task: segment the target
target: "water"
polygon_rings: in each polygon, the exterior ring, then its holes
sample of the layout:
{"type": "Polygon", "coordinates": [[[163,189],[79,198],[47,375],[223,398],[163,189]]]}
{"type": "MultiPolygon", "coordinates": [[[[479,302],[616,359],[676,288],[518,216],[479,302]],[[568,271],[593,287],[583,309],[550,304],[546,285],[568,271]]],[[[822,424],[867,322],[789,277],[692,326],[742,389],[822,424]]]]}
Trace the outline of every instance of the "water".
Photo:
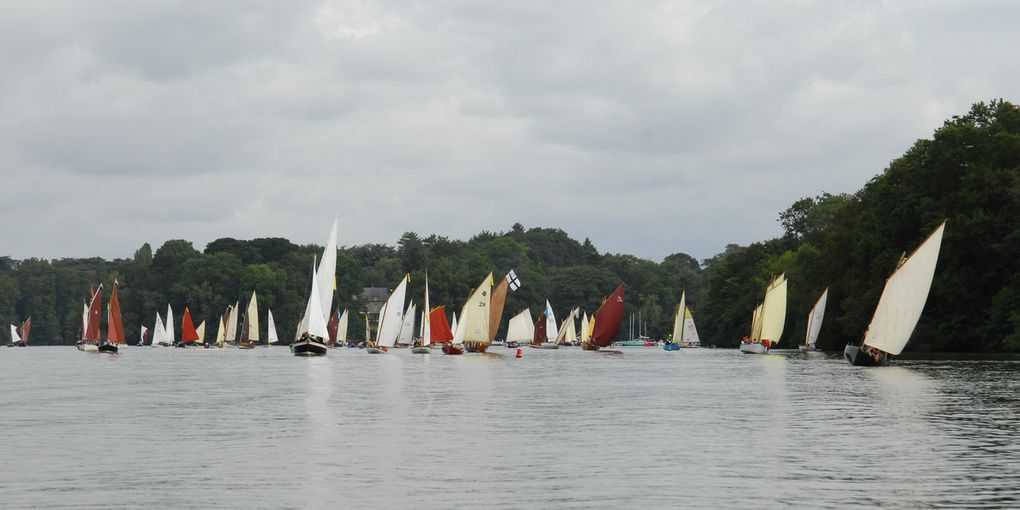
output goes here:
{"type": "Polygon", "coordinates": [[[118,356],[83,353],[67,346],[0,350],[0,428],[0,507],[9,508],[586,508],[768,507],[1007,508],[1020,506],[1020,363],[1013,361],[902,361],[895,367],[865,369],[848,366],[834,354],[782,352],[766,356],[741,355],[734,350],[688,350],[671,353],[649,348],[623,348],[624,355],[583,352],[578,348],[550,351],[527,349],[519,361],[510,349],[494,348],[498,355],[416,356],[405,350],[375,357],[354,349],[338,349],[325,358],[295,359],[286,348],[209,351],[128,347],[118,356]]]}

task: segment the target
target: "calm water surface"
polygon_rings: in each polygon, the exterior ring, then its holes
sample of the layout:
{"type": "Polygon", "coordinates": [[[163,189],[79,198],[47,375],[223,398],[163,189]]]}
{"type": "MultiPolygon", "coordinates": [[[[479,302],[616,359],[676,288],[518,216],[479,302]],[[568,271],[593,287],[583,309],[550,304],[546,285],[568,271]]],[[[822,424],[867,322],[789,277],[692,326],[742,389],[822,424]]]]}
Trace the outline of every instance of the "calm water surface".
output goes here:
{"type": "Polygon", "coordinates": [[[416,356],[405,350],[375,357],[357,349],[336,349],[326,358],[298,359],[285,348],[209,351],[128,347],[118,356],[80,353],[71,346],[0,350],[0,506],[7,508],[603,508],[750,507],[1018,508],[1020,499],[1020,361],[902,361],[895,367],[868,369],[849,367],[835,355],[782,351],[766,356],[744,356],[733,350],[700,349],[669,353],[660,349],[624,348],[622,355],[583,352],[578,348],[550,351],[526,349],[520,361],[503,347],[486,356],[416,356]]]}

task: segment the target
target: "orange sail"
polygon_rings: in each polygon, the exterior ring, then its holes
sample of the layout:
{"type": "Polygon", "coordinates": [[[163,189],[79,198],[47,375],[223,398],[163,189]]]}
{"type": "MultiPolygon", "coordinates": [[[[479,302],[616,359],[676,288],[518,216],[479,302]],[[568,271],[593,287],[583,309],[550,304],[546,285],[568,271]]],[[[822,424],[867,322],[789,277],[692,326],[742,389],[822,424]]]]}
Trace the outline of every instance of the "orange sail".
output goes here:
{"type": "Polygon", "coordinates": [[[440,306],[433,309],[430,313],[430,323],[431,343],[449,343],[453,338],[453,333],[446,318],[445,311],[445,306],[440,306]]]}
{"type": "Polygon", "coordinates": [[[493,342],[500,324],[508,289],[508,280],[504,277],[497,286],[492,290],[490,300],[489,342],[493,342]]]}
{"type": "Polygon", "coordinates": [[[190,310],[186,307],[182,323],[182,342],[186,344],[191,344],[198,340],[199,337],[190,314],[190,310]]]}
{"type": "Polygon", "coordinates": [[[31,316],[25,320],[21,327],[21,343],[26,346],[28,345],[31,326],[31,316]]]}
{"type": "Polygon", "coordinates": [[[622,282],[618,287],[601,306],[596,315],[596,323],[591,341],[601,347],[607,347],[612,342],[619,330],[621,325],[624,312],[624,285],[622,282]]]}
{"type": "Polygon", "coordinates": [[[115,281],[108,308],[108,321],[107,339],[110,344],[124,344],[125,340],[118,289],[118,283],[115,281]]]}

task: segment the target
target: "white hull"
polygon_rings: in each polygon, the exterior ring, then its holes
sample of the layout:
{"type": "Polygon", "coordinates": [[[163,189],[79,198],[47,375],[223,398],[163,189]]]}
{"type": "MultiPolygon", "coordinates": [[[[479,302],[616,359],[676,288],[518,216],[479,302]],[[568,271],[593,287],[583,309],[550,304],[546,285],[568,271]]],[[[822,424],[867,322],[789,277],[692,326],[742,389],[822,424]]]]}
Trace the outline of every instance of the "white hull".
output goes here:
{"type": "Polygon", "coordinates": [[[768,352],[768,350],[763,344],[759,343],[746,343],[742,342],[740,346],[740,352],[750,354],[764,354],[768,352]]]}
{"type": "Polygon", "coordinates": [[[99,350],[98,345],[94,344],[77,344],[78,350],[85,352],[98,352],[99,350]]]}

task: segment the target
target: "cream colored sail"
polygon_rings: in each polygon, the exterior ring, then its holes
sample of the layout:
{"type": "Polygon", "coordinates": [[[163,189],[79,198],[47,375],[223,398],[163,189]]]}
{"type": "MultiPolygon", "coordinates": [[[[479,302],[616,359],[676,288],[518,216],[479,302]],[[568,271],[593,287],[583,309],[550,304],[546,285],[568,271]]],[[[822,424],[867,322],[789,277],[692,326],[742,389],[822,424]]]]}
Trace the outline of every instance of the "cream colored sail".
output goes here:
{"type": "Polygon", "coordinates": [[[806,332],[805,345],[814,346],[818,337],[823,320],[827,300],[828,288],[826,288],[816,302],[808,316],[808,325],[806,332]]]}
{"type": "Polygon", "coordinates": [[[584,312],[582,317],[581,326],[581,336],[580,341],[583,343],[590,341],[589,322],[589,318],[586,312],[584,312]]]}
{"type": "Polygon", "coordinates": [[[683,323],[683,340],[685,344],[700,345],[700,338],[697,332],[693,318],[693,314],[689,308],[686,308],[686,311],[683,323]]]}
{"type": "Polygon", "coordinates": [[[346,344],[348,341],[347,337],[349,321],[349,317],[348,310],[345,308],[338,322],[336,340],[338,344],[346,344]]]}
{"type": "Polygon", "coordinates": [[[560,344],[569,342],[572,343],[576,343],[577,337],[574,328],[574,320],[577,309],[572,309],[569,313],[567,318],[562,322],[559,330],[556,335],[555,342],[560,344]]]}
{"type": "Polygon", "coordinates": [[[321,312],[324,317],[329,317],[332,309],[332,303],[335,286],[336,263],[338,234],[338,218],[335,218],[333,223],[317,269],[318,290],[321,302],[321,312]]]}
{"type": "Polygon", "coordinates": [[[409,345],[413,343],[413,333],[416,316],[416,307],[412,301],[405,312],[404,317],[398,337],[399,344],[409,345]]]}
{"type": "Polygon", "coordinates": [[[376,340],[379,347],[392,347],[395,343],[398,337],[403,321],[403,315],[404,311],[403,306],[406,296],[407,284],[409,280],[409,275],[405,275],[398,286],[391,294],[380,313],[380,321],[376,340]]]}
{"type": "Polygon", "coordinates": [[[489,295],[492,285],[492,273],[489,273],[468,299],[463,306],[457,330],[453,340],[454,344],[462,344],[466,342],[473,342],[486,345],[490,342],[488,332],[490,319],[489,308],[490,303],[489,295]]]}
{"type": "Polygon", "coordinates": [[[255,343],[260,340],[259,329],[259,321],[257,297],[255,292],[253,291],[252,296],[249,302],[246,313],[247,317],[248,334],[250,342],[255,343]]]}
{"type": "Polygon", "coordinates": [[[198,337],[196,341],[197,344],[204,344],[204,337],[205,331],[206,321],[203,320],[196,330],[197,336],[198,337]]]}
{"type": "Polygon", "coordinates": [[[678,344],[683,341],[684,335],[683,323],[684,321],[684,312],[686,309],[686,302],[685,291],[682,291],[681,298],[676,311],[672,335],[672,341],[674,344],[678,344]]]}
{"type": "Polygon", "coordinates": [[[759,304],[755,309],[753,313],[752,320],[752,324],[750,338],[752,340],[761,340],[761,318],[763,305],[759,304]]]}
{"type": "Polygon", "coordinates": [[[274,345],[272,344],[277,344],[279,340],[273,315],[271,309],[267,311],[267,344],[274,345]]]}
{"type": "Polygon", "coordinates": [[[768,340],[774,345],[778,343],[783,331],[785,324],[787,297],[787,281],[784,273],[782,274],[773,281],[766,294],[763,305],[761,321],[761,340],[768,340]]]}
{"type": "Polygon", "coordinates": [[[534,324],[530,310],[526,308],[509,321],[506,342],[529,343],[533,341],[534,335],[534,324]]]}
{"type": "MultiPolygon", "coordinates": [[[[222,345],[226,337],[226,325],[221,315],[217,320],[218,326],[215,341],[216,345],[222,345]]],[[[229,306],[227,315],[229,316],[229,306]]]]}
{"type": "Polygon", "coordinates": [[[421,346],[429,346],[431,343],[431,336],[430,315],[431,311],[430,304],[428,280],[428,275],[426,271],[425,278],[424,306],[422,312],[421,335],[421,346]]]}
{"type": "Polygon", "coordinates": [[[327,325],[321,307],[322,302],[319,292],[318,280],[313,260],[312,279],[310,293],[306,306],[302,323],[302,331],[299,331],[299,336],[307,332],[310,337],[317,337],[318,341],[325,341],[328,337],[327,325]]]}
{"type": "Polygon", "coordinates": [[[904,261],[888,279],[865,336],[864,344],[893,355],[899,355],[907,343],[922,313],[933,279],[943,236],[945,221],[904,261]]]}
{"type": "Polygon", "coordinates": [[[236,343],[237,339],[237,330],[239,310],[239,300],[231,308],[228,318],[225,341],[229,343],[236,343]]]}

